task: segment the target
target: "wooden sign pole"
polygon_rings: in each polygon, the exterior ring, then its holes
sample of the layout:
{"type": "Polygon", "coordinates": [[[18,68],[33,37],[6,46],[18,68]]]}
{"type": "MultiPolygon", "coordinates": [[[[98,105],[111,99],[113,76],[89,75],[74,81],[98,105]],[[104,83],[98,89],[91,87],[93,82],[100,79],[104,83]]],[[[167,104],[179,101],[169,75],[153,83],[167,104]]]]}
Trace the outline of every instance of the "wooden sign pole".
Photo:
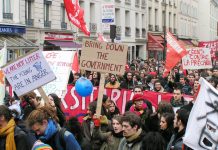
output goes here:
{"type": "Polygon", "coordinates": [[[46,103],[48,103],[49,100],[48,97],[42,87],[40,87],[37,89],[41,96],[45,102],[46,103]]]}
{"type": "Polygon", "coordinates": [[[100,117],[101,114],[102,102],[104,91],[105,77],[105,73],[101,73],[100,83],[99,88],[98,96],[97,105],[96,113],[97,117],[100,117]]]}

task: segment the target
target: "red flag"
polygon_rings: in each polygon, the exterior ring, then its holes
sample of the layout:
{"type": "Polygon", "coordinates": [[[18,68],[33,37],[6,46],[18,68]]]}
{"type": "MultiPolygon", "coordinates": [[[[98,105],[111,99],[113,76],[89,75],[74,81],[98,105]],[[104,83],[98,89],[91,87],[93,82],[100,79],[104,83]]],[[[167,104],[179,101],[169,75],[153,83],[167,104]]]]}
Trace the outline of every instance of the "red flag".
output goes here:
{"type": "Polygon", "coordinates": [[[69,20],[83,32],[87,35],[90,36],[90,32],[86,26],[86,24],[84,20],[84,11],[79,5],[79,4],[78,0],[74,0],[76,1],[74,2],[71,0],[64,0],[64,2],[66,10],[69,20]]]}
{"type": "Polygon", "coordinates": [[[72,65],[72,72],[75,73],[79,73],[79,63],[78,56],[78,52],[76,51],[74,55],[74,57],[72,65]]]}
{"type": "Polygon", "coordinates": [[[166,59],[165,68],[164,72],[163,77],[166,77],[172,68],[176,66],[176,65],[182,58],[182,57],[186,55],[187,53],[186,49],[181,45],[178,42],[170,32],[167,32],[166,39],[167,37],[167,46],[166,59]]]}
{"type": "Polygon", "coordinates": [[[102,34],[98,33],[98,37],[97,40],[101,42],[108,42],[104,37],[102,34]]]}

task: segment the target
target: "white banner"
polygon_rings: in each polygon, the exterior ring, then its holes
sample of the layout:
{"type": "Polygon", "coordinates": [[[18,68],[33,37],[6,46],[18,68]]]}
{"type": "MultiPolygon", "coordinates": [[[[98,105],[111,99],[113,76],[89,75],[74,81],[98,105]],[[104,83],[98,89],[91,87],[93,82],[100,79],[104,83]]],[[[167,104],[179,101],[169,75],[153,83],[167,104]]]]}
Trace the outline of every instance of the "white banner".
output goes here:
{"type": "Polygon", "coordinates": [[[45,57],[50,66],[54,73],[57,79],[43,86],[43,88],[47,95],[53,93],[57,94],[60,97],[67,88],[67,85],[70,73],[72,66],[72,60],[75,53],[75,51],[44,51],[43,54],[45,57]]]}
{"type": "Polygon", "coordinates": [[[110,25],[116,24],[115,23],[115,9],[114,0],[108,0],[104,2],[103,1],[102,8],[102,32],[110,32],[110,25]]]}
{"type": "Polygon", "coordinates": [[[182,58],[182,62],[184,70],[185,69],[205,69],[212,68],[212,64],[210,50],[209,48],[194,47],[194,48],[187,49],[188,53],[187,55],[182,58]]]}
{"type": "Polygon", "coordinates": [[[23,57],[19,58],[13,62],[7,65],[2,68],[7,79],[18,96],[24,95],[24,94],[29,92],[42,86],[52,81],[56,78],[55,75],[49,66],[43,55],[41,50],[38,50],[23,57]]]}
{"type": "Polygon", "coordinates": [[[184,139],[183,139],[185,144],[191,148],[195,150],[203,150],[207,149],[210,150],[214,150],[218,148],[218,96],[218,91],[209,83],[204,79],[202,77],[200,80],[201,85],[200,90],[194,105],[190,114],[188,122],[184,139]]]}

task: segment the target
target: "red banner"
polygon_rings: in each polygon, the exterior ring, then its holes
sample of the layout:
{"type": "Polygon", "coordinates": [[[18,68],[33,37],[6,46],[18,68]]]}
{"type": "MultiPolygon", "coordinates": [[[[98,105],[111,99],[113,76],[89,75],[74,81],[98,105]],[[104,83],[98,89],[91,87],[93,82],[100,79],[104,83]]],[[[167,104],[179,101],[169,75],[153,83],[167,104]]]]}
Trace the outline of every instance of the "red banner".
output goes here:
{"type": "MultiPolygon", "coordinates": [[[[64,111],[67,117],[76,116],[80,116],[85,114],[89,103],[97,99],[98,95],[98,87],[94,87],[93,92],[90,96],[86,97],[82,97],[77,94],[74,87],[73,86],[69,85],[67,89],[68,89],[67,93],[65,97],[65,100],[62,100],[63,108],[64,111]]],[[[105,89],[104,94],[107,94],[117,105],[119,109],[123,114],[125,111],[126,102],[127,102],[132,99],[133,95],[132,91],[123,89],[122,90],[116,89],[105,89]]],[[[161,93],[149,91],[144,91],[144,95],[146,99],[150,101],[155,108],[157,108],[159,102],[162,100],[166,101],[170,101],[172,94],[170,93],[161,93]]],[[[192,98],[192,96],[185,96],[183,97],[187,100],[191,100],[192,98]]]]}

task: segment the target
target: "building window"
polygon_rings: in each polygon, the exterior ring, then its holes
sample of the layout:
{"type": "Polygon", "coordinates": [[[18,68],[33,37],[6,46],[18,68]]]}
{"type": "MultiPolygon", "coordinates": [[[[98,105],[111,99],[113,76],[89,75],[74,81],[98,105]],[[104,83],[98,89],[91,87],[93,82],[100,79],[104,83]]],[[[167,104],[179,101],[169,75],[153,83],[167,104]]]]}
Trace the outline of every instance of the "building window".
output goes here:
{"type": "Polygon", "coordinates": [[[52,3],[52,0],[44,0],[44,27],[46,27],[50,28],[51,26],[51,21],[49,21],[50,19],[50,15],[49,17],[50,12],[50,8],[52,3]]]}
{"type": "Polygon", "coordinates": [[[11,13],[11,0],[3,0],[3,13],[11,13]]]}
{"type": "Polygon", "coordinates": [[[32,5],[33,1],[29,0],[26,0],[25,3],[25,15],[26,25],[31,26],[33,26],[34,19],[33,21],[32,17],[33,19],[32,14],[32,5]]]}
{"type": "Polygon", "coordinates": [[[49,9],[50,5],[46,3],[45,2],[44,9],[44,19],[45,21],[49,21],[49,9]]]}
{"type": "Polygon", "coordinates": [[[65,22],[65,7],[63,3],[61,5],[61,22],[65,22]]]}
{"type": "Polygon", "coordinates": [[[159,20],[158,15],[158,9],[155,9],[155,25],[158,25],[158,18],[159,20]]]}
{"type": "Polygon", "coordinates": [[[95,11],[95,3],[90,3],[90,23],[95,23],[95,14],[96,16],[95,11]]]}

